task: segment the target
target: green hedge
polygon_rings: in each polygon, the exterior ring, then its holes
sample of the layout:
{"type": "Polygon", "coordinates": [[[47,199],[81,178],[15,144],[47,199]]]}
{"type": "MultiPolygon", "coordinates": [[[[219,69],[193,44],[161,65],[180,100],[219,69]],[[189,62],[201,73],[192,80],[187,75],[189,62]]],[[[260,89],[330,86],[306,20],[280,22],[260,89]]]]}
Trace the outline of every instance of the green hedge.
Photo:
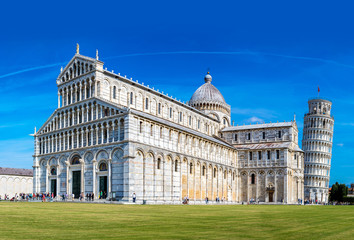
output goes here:
{"type": "Polygon", "coordinates": [[[343,202],[347,202],[351,204],[354,204],[354,197],[344,197],[343,200],[343,202]]]}

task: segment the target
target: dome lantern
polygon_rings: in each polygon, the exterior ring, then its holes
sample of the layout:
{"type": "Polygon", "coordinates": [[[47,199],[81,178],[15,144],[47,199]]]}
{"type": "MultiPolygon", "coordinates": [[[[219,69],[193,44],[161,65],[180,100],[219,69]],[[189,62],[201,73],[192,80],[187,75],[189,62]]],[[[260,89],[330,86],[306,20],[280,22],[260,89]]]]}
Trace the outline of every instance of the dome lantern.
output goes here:
{"type": "Polygon", "coordinates": [[[203,111],[207,110],[208,111],[210,110],[222,112],[226,114],[230,114],[230,106],[226,103],[224,98],[218,89],[212,84],[211,85],[212,77],[209,73],[209,72],[205,75],[204,79],[205,83],[196,90],[192,96],[189,102],[189,105],[203,111]]]}
{"type": "Polygon", "coordinates": [[[205,74],[204,81],[205,79],[205,83],[211,83],[212,79],[211,75],[210,75],[208,71],[206,76],[205,74]]]}

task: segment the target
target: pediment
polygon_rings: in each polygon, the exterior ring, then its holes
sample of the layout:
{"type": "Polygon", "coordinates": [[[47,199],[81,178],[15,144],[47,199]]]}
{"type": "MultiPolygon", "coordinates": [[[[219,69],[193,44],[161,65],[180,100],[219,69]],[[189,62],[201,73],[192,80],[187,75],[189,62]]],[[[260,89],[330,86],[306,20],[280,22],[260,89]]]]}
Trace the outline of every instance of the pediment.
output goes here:
{"type": "Polygon", "coordinates": [[[85,101],[83,101],[66,106],[55,110],[50,116],[47,120],[37,132],[36,134],[43,134],[51,131],[55,117],[57,117],[59,113],[76,111],[76,109],[81,108],[85,108],[91,104],[98,104],[105,107],[108,107],[117,111],[120,113],[126,113],[128,112],[128,108],[117,104],[107,102],[98,98],[94,97],[85,101]]]}
{"type": "Polygon", "coordinates": [[[99,63],[103,64],[104,63],[100,61],[93,58],[87,57],[79,54],[75,54],[74,56],[69,62],[64,69],[62,69],[57,79],[57,84],[61,84],[65,82],[67,82],[77,77],[82,75],[93,71],[96,70],[97,63],[99,63]]]}

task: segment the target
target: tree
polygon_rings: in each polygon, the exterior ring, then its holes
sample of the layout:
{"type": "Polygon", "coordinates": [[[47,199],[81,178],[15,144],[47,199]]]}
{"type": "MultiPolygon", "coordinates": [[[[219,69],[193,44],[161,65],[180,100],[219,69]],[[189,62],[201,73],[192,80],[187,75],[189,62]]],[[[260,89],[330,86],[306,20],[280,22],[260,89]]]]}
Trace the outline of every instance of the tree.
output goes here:
{"type": "Polygon", "coordinates": [[[330,192],[329,200],[332,201],[343,202],[345,196],[346,197],[348,193],[348,187],[344,184],[338,184],[338,182],[336,182],[336,183],[332,185],[331,194],[330,192]]]}

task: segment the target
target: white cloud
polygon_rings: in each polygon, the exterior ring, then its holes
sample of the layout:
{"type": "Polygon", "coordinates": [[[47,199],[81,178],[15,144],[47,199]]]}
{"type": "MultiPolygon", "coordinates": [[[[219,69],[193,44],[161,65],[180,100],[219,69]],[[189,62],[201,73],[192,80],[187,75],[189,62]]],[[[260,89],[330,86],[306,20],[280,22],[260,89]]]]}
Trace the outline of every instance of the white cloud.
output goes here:
{"type": "Polygon", "coordinates": [[[10,124],[0,125],[0,128],[11,128],[25,125],[25,123],[12,123],[14,124],[10,124]]]}
{"type": "Polygon", "coordinates": [[[339,123],[339,125],[348,126],[354,126],[354,123],[339,123]]]}
{"type": "Polygon", "coordinates": [[[342,143],[338,143],[337,146],[342,147],[345,145],[342,143]]]}
{"type": "Polygon", "coordinates": [[[253,122],[260,122],[258,123],[264,122],[264,120],[260,118],[254,116],[250,118],[246,121],[253,122]]]}

